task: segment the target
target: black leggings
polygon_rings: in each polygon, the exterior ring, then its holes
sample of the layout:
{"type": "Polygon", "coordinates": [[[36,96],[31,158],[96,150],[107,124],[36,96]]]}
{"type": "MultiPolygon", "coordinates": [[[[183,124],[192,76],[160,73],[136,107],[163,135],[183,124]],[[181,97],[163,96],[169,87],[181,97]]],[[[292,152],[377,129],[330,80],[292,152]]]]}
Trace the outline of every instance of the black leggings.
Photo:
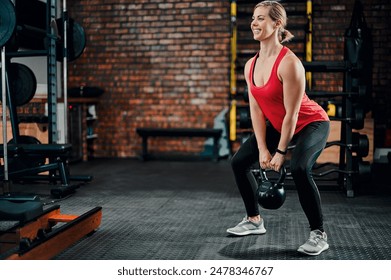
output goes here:
{"type": "MultiPolygon", "coordinates": [[[[295,146],[292,152],[290,163],[290,168],[298,193],[300,203],[309,223],[311,230],[319,229],[323,232],[323,219],[320,195],[312,176],[312,168],[325,146],[329,134],[330,124],[328,121],[312,122],[294,136],[290,144],[295,146]]],[[[255,164],[259,164],[259,151],[254,133],[247,141],[243,143],[239,149],[232,158],[231,163],[237,185],[245,205],[246,211],[248,216],[254,216],[259,215],[259,209],[255,193],[257,187],[256,182],[251,170],[255,164]]],[[[269,150],[272,154],[277,147],[281,135],[271,125],[267,125],[266,142],[269,150]]]]}

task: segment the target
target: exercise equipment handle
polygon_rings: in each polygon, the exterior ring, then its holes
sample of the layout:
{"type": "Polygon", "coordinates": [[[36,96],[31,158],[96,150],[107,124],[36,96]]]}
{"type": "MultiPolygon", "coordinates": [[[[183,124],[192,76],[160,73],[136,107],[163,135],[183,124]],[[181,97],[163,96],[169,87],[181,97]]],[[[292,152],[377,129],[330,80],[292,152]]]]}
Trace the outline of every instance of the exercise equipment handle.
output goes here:
{"type": "MultiPolygon", "coordinates": [[[[285,166],[282,166],[278,173],[275,171],[270,169],[270,171],[271,171],[275,172],[279,174],[279,177],[276,182],[277,185],[282,185],[284,182],[286,175],[286,170],[285,166]]],[[[269,179],[267,178],[266,171],[269,171],[264,169],[260,168],[260,177],[262,182],[268,181],[269,179]]]]}

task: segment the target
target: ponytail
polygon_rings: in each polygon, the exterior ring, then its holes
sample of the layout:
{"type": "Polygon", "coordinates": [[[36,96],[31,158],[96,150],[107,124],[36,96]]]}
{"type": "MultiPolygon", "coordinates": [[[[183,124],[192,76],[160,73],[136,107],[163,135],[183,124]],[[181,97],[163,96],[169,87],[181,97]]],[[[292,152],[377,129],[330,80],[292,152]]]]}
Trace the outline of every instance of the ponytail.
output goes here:
{"type": "Polygon", "coordinates": [[[291,32],[283,28],[280,28],[278,36],[279,36],[279,40],[281,43],[285,43],[290,41],[290,40],[295,37],[294,36],[291,32]]]}

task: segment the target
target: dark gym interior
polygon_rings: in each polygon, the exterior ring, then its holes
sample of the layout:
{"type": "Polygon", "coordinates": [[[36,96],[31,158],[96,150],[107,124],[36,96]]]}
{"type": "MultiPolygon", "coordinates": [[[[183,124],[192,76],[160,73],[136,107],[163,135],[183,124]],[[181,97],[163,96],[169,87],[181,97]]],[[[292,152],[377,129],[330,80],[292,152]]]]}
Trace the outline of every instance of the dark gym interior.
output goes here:
{"type": "Polygon", "coordinates": [[[388,239],[391,234],[391,185],[388,175],[391,170],[391,122],[389,89],[391,82],[389,42],[391,38],[390,17],[391,3],[379,0],[319,1],[282,1],[289,19],[287,27],[296,37],[286,44],[302,60],[306,73],[306,94],[324,108],[331,120],[331,132],[326,146],[312,170],[321,195],[325,229],[329,236],[330,249],[317,256],[304,256],[296,250],[308,237],[308,222],[300,205],[295,185],[288,171],[284,184],[286,199],[282,207],[276,210],[262,209],[267,234],[232,237],[225,230],[235,225],[245,216],[244,206],[234,180],[230,159],[253,131],[248,105],[248,92],[243,73],[245,62],[259,50],[259,43],[253,40],[250,25],[253,8],[259,1],[158,1],[150,0],[122,1],[84,0],[78,1],[0,0],[1,91],[2,117],[0,189],[0,259],[111,260],[390,260],[391,256],[388,239]]]}

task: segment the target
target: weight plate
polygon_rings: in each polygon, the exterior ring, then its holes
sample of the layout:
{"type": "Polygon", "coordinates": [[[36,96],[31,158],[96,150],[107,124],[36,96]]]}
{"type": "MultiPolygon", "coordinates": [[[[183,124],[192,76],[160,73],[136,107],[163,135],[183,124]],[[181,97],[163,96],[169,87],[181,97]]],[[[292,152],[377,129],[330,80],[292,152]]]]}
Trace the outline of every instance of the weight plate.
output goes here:
{"type": "Polygon", "coordinates": [[[357,153],[357,156],[361,157],[365,157],[368,156],[369,152],[369,139],[367,135],[365,134],[361,134],[357,132],[353,132],[352,135],[352,143],[353,143],[352,147],[352,151],[357,153]]]}
{"type": "Polygon", "coordinates": [[[364,157],[368,156],[369,152],[369,139],[367,135],[361,134],[360,135],[358,140],[358,144],[357,155],[363,157],[364,157]]]}
{"type": "Polygon", "coordinates": [[[248,103],[249,103],[249,96],[248,87],[246,86],[244,91],[243,94],[243,100],[248,103]]]}
{"type": "Polygon", "coordinates": [[[238,107],[239,123],[239,127],[243,129],[247,129],[252,127],[251,116],[250,117],[250,112],[248,107],[240,107],[239,109],[238,107]]]}
{"type": "Polygon", "coordinates": [[[327,112],[328,116],[335,117],[336,115],[336,110],[337,112],[336,105],[331,103],[327,105],[327,112]]]}
{"type": "MultiPolygon", "coordinates": [[[[27,104],[34,96],[36,91],[37,85],[36,77],[30,68],[23,64],[17,63],[12,63],[8,65],[7,70],[12,100],[16,106],[21,106],[27,104]]],[[[0,83],[1,86],[1,80],[0,83]]]]}
{"type": "Polygon", "coordinates": [[[352,158],[353,170],[357,172],[356,181],[360,183],[367,182],[371,181],[372,174],[372,170],[370,162],[366,161],[363,161],[362,158],[361,158],[357,156],[353,156],[352,158]]]}
{"type": "Polygon", "coordinates": [[[357,104],[354,107],[354,119],[351,124],[352,128],[358,130],[360,130],[364,128],[364,125],[365,113],[363,108],[357,104]]]}
{"type": "Polygon", "coordinates": [[[14,6],[10,0],[0,0],[0,47],[3,47],[13,35],[16,27],[16,18],[14,6]]]}
{"type": "MultiPolygon", "coordinates": [[[[86,46],[86,35],[83,27],[70,17],[69,19],[67,33],[67,38],[68,42],[67,46],[68,56],[68,61],[73,61],[80,57],[84,50],[86,46]]],[[[63,57],[63,53],[64,41],[63,42],[64,28],[63,19],[61,18],[56,21],[57,27],[59,32],[60,40],[57,41],[56,48],[56,53],[58,61],[62,61],[63,57]]]]}
{"type": "Polygon", "coordinates": [[[360,161],[358,164],[358,170],[360,178],[360,180],[365,181],[363,182],[368,182],[371,180],[372,170],[370,163],[371,162],[365,161],[360,161]]]}

